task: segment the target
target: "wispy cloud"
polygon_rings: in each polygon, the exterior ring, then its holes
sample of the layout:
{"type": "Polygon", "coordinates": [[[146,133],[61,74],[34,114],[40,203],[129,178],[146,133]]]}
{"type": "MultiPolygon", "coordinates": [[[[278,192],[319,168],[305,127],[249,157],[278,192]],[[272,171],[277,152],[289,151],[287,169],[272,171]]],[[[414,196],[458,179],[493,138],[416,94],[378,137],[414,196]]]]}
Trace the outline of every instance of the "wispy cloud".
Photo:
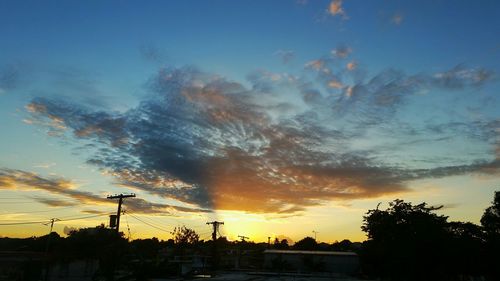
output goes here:
{"type": "MultiPolygon", "coordinates": [[[[408,190],[408,182],[418,179],[473,173],[497,172],[499,167],[498,159],[484,158],[477,161],[456,164],[443,161],[430,168],[410,167],[390,161],[385,156],[392,152],[393,148],[385,148],[378,151],[355,147],[352,143],[367,138],[368,131],[385,132],[391,129],[391,136],[410,134],[412,128],[404,130],[392,121],[402,106],[424,88],[443,87],[453,90],[463,87],[475,87],[487,82],[493,77],[489,71],[462,67],[434,74],[407,75],[398,70],[387,70],[358,81],[352,77],[354,71],[336,67],[338,60],[342,61],[351,53],[349,48],[340,47],[330,56],[310,62],[305,66],[317,80],[262,71],[249,75],[249,87],[191,67],[161,69],[147,83],[151,93],[143,99],[139,105],[123,113],[94,109],[78,104],[70,104],[54,99],[36,98],[27,106],[36,125],[50,125],[56,119],[75,139],[91,141],[98,150],[87,160],[115,178],[117,184],[201,208],[282,214],[296,214],[307,208],[327,201],[374,197],[408,190]]],[[[143,202],[154,209],[172,207],[143,202]]],[[[492,140],[485,130],[479,131],[487,140],[492,140]]],[[[85,194],[66,194],[79,199],[85,194]]],[[[139,204],[137,208],[148,208],[139,204]]]]}
{"type": "MultiPolygon", "coordinates": [[[[19,170],[0,168],[0,189],[31,190],[44,191],[54,195],[68,198],[70,201],[64,199],[43,197],[32,197],[35,201],[52,206],[67,206],[104,205],[114,204],[104,197],[85,191],[80,191],[72,181],[58,177],[43,177],[35,173],[19,170]]],[[[196,208],[191,208],[150,202],[140,198],[136,198],[127,202],[127,208],[138,213],[161,213],[184,212],[202,212],[206,211],[196,208]]]]}
{"type": "Polygon", "coordinates": [[[393,14],[390,20],[391,23],[395,25],[399,25],[403,22],[404,18],[403,14],[402,14],[398,12],[394,14],[393,14]]]}
{"type": "Polygon", "coordinates": [[[341,45],[331,51],[332,55],[339,58],[346,58],[352,51],[353,50],[349,47],[344,45],[341,45]]]}
{"type": "Polygon", "coordinates": [[[144,45],[140,47],[140,53],[143,59],[147,61],[158,63],[165,63],[166,59],[166,56],[163,51],[156,47],[152,45],[144,45]]]}
{"type": "Polygon", "coordinates": [[[279,56],[284,64],[286,64],[293,60],[293,59],[295,56],[295,52],[294,52],[290,50],[277,50],[279,51],[275,52],[275,55],[279,56]]]}

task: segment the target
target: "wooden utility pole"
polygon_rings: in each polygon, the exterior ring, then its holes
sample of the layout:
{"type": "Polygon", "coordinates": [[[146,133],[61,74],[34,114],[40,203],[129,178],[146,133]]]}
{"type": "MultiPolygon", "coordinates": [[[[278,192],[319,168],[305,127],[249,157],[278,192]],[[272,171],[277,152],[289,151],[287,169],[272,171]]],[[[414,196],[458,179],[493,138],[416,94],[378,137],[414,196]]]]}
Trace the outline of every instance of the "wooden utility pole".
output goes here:
{"type": "Polygon", "coordinates": [[[217,268],[218,263],[217,252],[217,244],[216,242],[217,238],[217,234],[219,226],[220,225],[224,225],[224,222],[212,221],[214,222],[209,222],[205,223],[208,225],[212,225],[213,227],[212,238],[213,242],[212,253],[212,270],[215,272],[217,268]]]}
{"type": "Polygon", "coordinates": [[[134,194],[121,194],[117,195],[107,196],[107,199],[119,199],[118,204],[117,214],[116,221],[116,232],[119,233],[120,218],[121,212],[121,207],[124,198],[136,197],[136,195],[134,194]]]}
{"type": "Polygon", "coordinates": [[[52,234],[51,236],[51,234],[53,230],[54,223],[57,221],[59,221],[59,219],[55,218],[50,219],[50,222],[43,224],[45,225],[50,225],[50,229],[49,234],[47,238],[47,240],[45,252],[46,264],[44,280],[46,281],[49,280],[50,263],[49,262],[49,252],[51,241],[52,234]]]}

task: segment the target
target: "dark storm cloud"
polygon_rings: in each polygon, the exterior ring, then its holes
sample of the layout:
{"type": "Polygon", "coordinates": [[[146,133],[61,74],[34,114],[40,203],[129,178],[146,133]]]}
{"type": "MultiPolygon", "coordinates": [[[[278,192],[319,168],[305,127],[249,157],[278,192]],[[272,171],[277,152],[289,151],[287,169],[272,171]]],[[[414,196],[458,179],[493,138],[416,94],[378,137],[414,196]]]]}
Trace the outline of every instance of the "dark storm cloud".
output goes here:
{"type": "MultiPolygon", "coordinates": [[[[162,69],[146,83],[151,93],[136,107],[122,113],[90,109],[78,104],[68,104],[59,100],[36,98],[27,107],[38,124],[57,125],[62,131],[72,134],[75,138],[88,140],[95,144],[96,151],[88,161],[114,176],[117,184],[145,191],[152,194],[205,208],[283,214],[297,213],[309,206],[321,204],[326,201],[373,197],[408,190],[407,183],[412,180],[472,173],[498,173],[498,161],[487,160],[459,165],[443,163],[428,169],[419,169],[387,163],[374,155],[389,151],[356,150],[349,143],[364,138],[369,128],[396,128],[390,121],[411,96],[428,87],[444,87],[455,89],[457,85],[474,86],[492,78],[481,71],[469,70],[461,74],[439,75],[420,74],[410,76],[396,70],[388,70],[366,79],[348,85],[350,72],[344,69],[336,73],[331,68],[337,59],[344,59],[351,51],[346,47],[335,50],[334,57],[311,62],[306,66],[319,76],[318,82],[328,89],[327,94],[312,81],[284,73],[256,72],[249,76],[250,87],[190,67],[162,69]]],[[[166,207],[134,199],[137,208],[153,211],[166,207]]],[[[404,132],[416,135],[425,130],[444,130],[437,127],[415,129],[410,126],[404,132]]],[[[476,132],[485,140],[492,141],[485,125],[476,132]]],[[[475,124],[464,124],[463,131],[475,124]]],[[[80,192],[72,197],[85,197],[80,192]]],[[[456,69],[442,73],[457,73],[456,69]]],[[[489,130],[496,130],[496,124],[489,130]]]]}

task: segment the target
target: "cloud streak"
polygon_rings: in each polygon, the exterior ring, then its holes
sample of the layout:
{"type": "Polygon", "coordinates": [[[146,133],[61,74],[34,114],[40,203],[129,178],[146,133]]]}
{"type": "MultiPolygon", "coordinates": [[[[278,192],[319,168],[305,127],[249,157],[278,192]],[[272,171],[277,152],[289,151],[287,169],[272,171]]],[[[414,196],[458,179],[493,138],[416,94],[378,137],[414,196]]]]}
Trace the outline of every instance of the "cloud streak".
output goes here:
{"type": "MultiPolygon", "coordinates": [[[[32,190],[48,192],[50,194],[67,198],[61,199],[49,197],[33,197],[34,200],[53,207],[66,206],[105,205],[113,204],[115,203],[101,196],[89,192],[78,190],[76,185],[69,180],[58,177],[54,177],[46,178],[34,173],[26,171],[0,168],[0,189],[32,190]]],[[[175,212],[205,212],[205,210],[149,202],[143,199],[135,198],[126,202],[127,208],[133,212],[153,214],[156,213],[167,214],[175,212]]]]}

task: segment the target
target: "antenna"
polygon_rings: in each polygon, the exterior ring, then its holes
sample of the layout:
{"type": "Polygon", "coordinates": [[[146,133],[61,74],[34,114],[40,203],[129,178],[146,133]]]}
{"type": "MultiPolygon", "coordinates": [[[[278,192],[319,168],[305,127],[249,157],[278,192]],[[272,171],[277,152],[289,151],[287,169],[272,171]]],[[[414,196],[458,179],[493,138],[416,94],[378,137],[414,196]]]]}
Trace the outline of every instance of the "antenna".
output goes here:
{"type": "Polygon", "coordinates": [[[317,235],[319,232],[314,230],[312,231],[314,234],[314,239],[316,242],[317,235]]]}

